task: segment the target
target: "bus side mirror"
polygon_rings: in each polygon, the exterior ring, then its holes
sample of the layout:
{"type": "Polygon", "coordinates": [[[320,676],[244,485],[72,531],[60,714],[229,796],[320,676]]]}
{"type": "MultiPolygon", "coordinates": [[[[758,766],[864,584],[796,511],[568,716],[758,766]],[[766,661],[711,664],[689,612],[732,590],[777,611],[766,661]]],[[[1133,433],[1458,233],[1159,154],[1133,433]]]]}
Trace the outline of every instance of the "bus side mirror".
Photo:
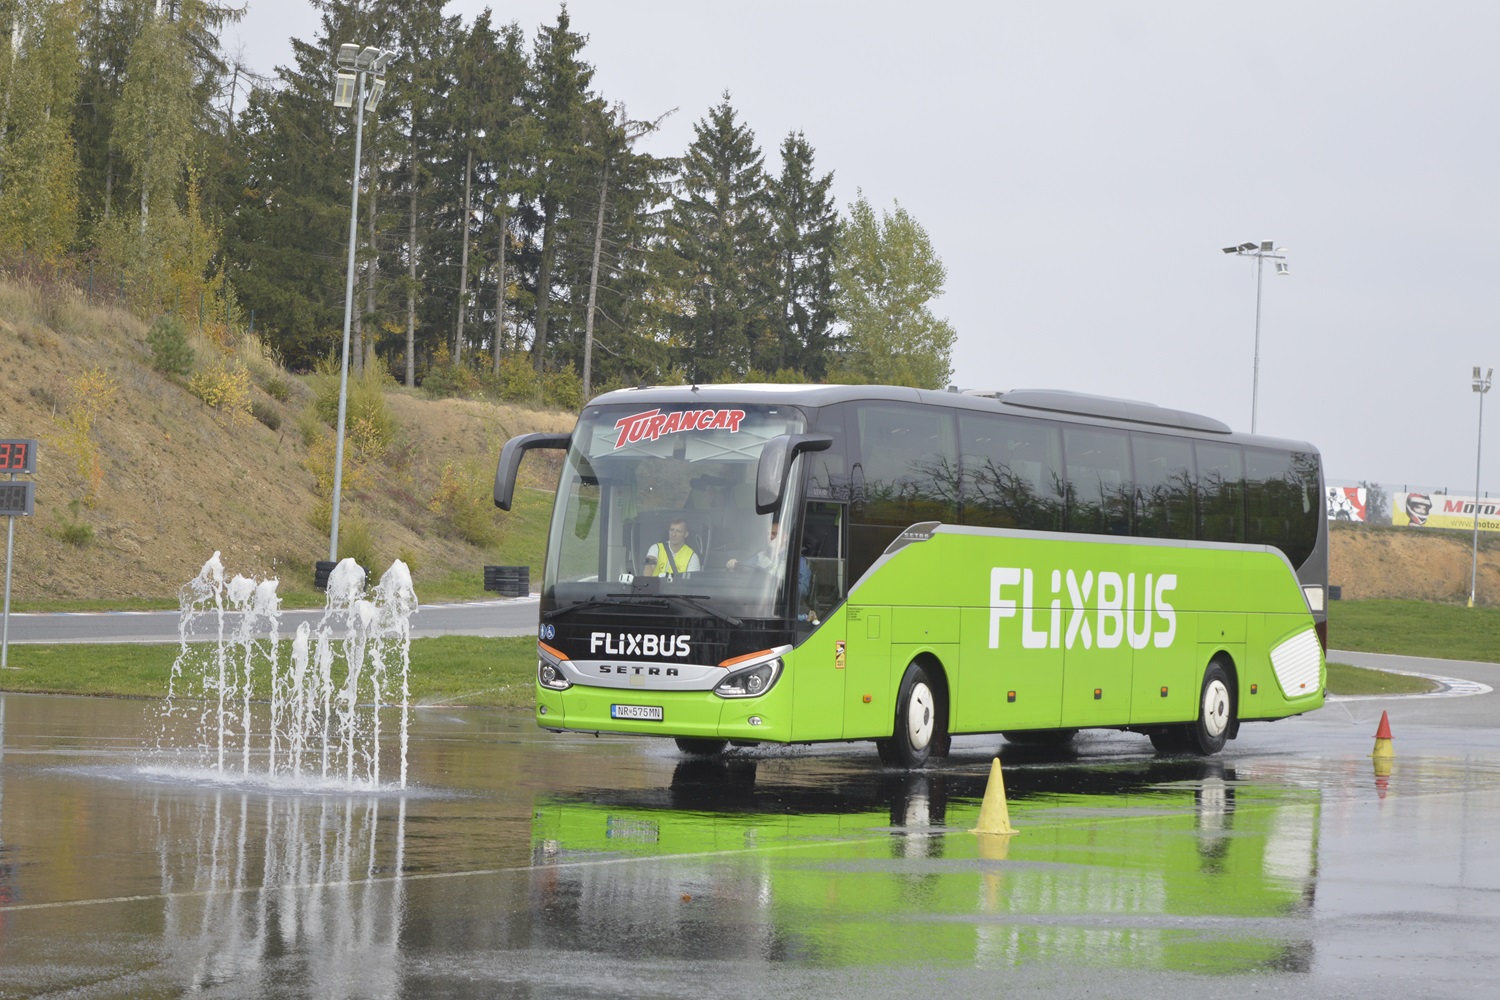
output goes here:
{"type": "Polygon", "coordinates": [[[786,434],[770,439],[763,448],[757,469],[755,499],[757,514],[770,514],[780,506],[786,486],[786,479],[793,461],[800,453],[826,450],[832,446],[833,438],[826,434],[786,434]]]}
{"type": "Polygon", "coordinates": [[[565,450],[570,446],[571,434],[532,433],[513,437],[503,446],[497,467],[493,493],[495,505],[505,511],[511,510],[518,467],[525,452],[534,449],[550,449],[565,450]]]}

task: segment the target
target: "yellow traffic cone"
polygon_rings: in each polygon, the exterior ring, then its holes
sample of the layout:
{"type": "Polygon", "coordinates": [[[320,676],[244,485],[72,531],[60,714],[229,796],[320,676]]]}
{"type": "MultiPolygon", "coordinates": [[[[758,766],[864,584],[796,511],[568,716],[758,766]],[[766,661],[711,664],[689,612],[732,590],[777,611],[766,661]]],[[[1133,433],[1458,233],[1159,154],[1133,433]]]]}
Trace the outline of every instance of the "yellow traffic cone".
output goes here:
{"type": "Polygon", "coordinates": [[[969,832],[980,834],[990,834],[1009,835],[1017,832],[1010,824],[1001,768],[1001,763],[998,757],[993,759],[989,778],[976,827],[969,832]]]}
{"type": "Polygon", "coordinates": [[[1392,744],[1392,738],[1387,713],[1383,711],[1381,720],[1375,736],[1375,747],[1370,757],[1378,759],[1392,759],[1394,755],[1392,744]]]}

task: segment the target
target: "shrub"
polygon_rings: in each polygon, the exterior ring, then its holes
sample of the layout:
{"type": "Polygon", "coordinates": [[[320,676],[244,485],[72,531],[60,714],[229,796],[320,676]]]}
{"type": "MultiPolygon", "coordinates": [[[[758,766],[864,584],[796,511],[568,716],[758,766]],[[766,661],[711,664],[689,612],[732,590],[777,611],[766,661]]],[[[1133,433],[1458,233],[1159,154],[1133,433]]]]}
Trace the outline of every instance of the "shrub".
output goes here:
{"type": "MultiPolygon", "coordinates": [[[[363,423],[373,434],[382,449],[394,440],[397,428],[396,419],[386,403],[384,392],[390,377],[372,364],[362,376],[349,378],[347,387],[345,421],[346,431],[357,423],[363,423]]],[[[314,379],[314,408],[318,417],[330,427],[336,427],[340,386],[340,375],[338,365],[329,361],[320,364],[314,379]]]]}
{"type": "Polygon", "coordinates": [[[236,365],[231,365],[221,360],[211,367],[193,375],[188,384],[189,391],[226,418],[231,425],[247,424],[251,415],[250,390],[250,377],[248,371],[236,365]]]}
{"type": "Polygon", "coordinates": [[[529,355],[524,352],[511,352],[502,357],[498,375],[499,391],[501,399],[512,402],[535,402],[540,399],[542,391],[541,381],[534,369],[529,355]]]}
{"type": "Polygon", "coordinates": [[[479,470],[472,464],[460,468],[450,461],[444,468],[440,485],[428,505],[430,510],[440,516],[450,525],[457,536],[472,545],[483,548],[497,544],[499,540],[499,526],[493,514],[492,481],[487,469],[479,470]]]}
{"type": "Polygon", "coordinates": [[[275,431],[280,428],[282,421],[281,413],[273,404],[261,399],[257,398],[251,400],[251,411],[255,418],[270,430],[275,431]]]}
{"type": "Polygon", "coordinates": [[[98,445],[92,432],[96,421],[111,406],[119,384],[101,368],[96,367],[67,380],[67,402],[60,421],[61,427],[56,443],[61,453],[82,484],[82,502],[92,507],[102,482],[103,472],[98,445]]]}
{"type": "Polygon", "coordinates": [[[366,522],[349,515],[346,508],[341,505],[338,543],[337,547],[339,558],[352,558],[368,572],[366,587],[373,586],[384,567],[378,566],[378,554],[372,530],[366,522]]]}
{"type": "Polygon", "coordinates": [[[576,412],[583,406],[581,379],[570,362],[565,367],[545,373],[543,380],[543,396],[544,402],[557,408],[576,412]]]}
{"type": "Polygon", "coordinates": [[[145,331],[145,342],[151,349],[151,367],[164,375],[183,376],[192,371],[193,356],[192,347],[187,341],[187,328],[177,316],[164,316],[158,316],[149,330],[145,331]]]}
{"type": "Polygon", "coordinates": [[[421,383],[422,390],[428,395],[435,398],[457,397],[466,398],[473,396],[482,388],[481,378],[474,370],[462,365],[448,365],[430,367],[421,383]]]}
{"type": "Polygon", "coordinates": [[[255,382],[271,397],[279,402],[285,403],[290,400],[292,392],[291,383],[278,372],[273,370],[262,368],[252,369],[255,382]]]}
{"type": "Polygon", "coordinates": [[[84,501],[74,499],[68,503],[68,513],[65,517],[60,511],[54,514],[57,523],[52,535],[61,541],[78,548],[86,548],[94,542],[95,534],[93,527],[81,520],[80,513],[84,501]]]}

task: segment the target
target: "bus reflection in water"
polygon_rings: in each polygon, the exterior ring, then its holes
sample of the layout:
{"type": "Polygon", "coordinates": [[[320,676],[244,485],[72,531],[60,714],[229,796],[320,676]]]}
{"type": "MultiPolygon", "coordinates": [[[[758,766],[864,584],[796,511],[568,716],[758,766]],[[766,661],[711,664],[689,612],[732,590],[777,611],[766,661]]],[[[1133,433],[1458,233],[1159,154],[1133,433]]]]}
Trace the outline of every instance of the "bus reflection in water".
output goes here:
{"type": "Polygon", "coordinates": [[[745,959],[834,967],[910,964],[997,968],[1043,963],[1218,974],[1311,969],[1318,793],[1238,780],[1234,769],[1189,758],[1086,769],[1013,769],[1012,812],[1021,836],[989,838],[960,834],[976,820],[985,778],[951,772],[902,775],[890,772],[825,788],[755,780],[755,762],[685,763],[667,796],[651,790],[539,800],[533,823],[533,889],[541,934],[549,948],[648,958],[745,959]]]}

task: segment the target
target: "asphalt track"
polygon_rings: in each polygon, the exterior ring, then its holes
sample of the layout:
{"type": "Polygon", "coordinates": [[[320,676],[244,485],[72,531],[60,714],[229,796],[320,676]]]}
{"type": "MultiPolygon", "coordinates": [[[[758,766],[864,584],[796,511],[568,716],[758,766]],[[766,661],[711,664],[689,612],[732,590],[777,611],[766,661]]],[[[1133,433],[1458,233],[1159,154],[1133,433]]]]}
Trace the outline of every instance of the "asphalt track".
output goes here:
{"type": "MultiPolygon", "coordinates": [[[[1138,735],[1087,732],[1065,751],[1013,747],[996,737],[959,737],[950,758],[917,775],[881,768],[868,743],[732,750],[723,761],[683,759],[668,740],[545,734],[525,714],[422,708],[412,718],[409,788],[274,781],[203,766],[146,701],[0,695],[0,996],[408,997],[879,997],[1013,995],[1056,997],[1480,997],[1500,994],[1500,849],[1499,665],[1333,653],[1338,660],[1444,677],[1437,696],[1336,700],[1303,718],[1247,726],[1225,752],[1211,759],[1160,757],[1138,735]],[[1012,837],[973,834],[996,753],[1002,759],[1012,837]],[[1381,713],[1390,717],[1396,760],[1382,768],[1369,757],[1381,713]]],[[[495,629],[493,609],[469,610],[495,629]]]]}
{"type": "MultiPolygon", "coordinates": [[[[132,612],[10,613],[7,637],[12,644],[103,643],[177,643],[182,615],[177,611],[142,611],[132,612]]],[[[510,636],[535,634],[539,602],[535,594],[522,598],[507,598],[448,604],[421,604],[411,619],[413,638],[449,635],[510,636]]],[[[283,635],[293,635],[301,622],[316,626],[326,613],[321,610],[282,610],[279,625],[283,635]]],[[[192,638],[213,639],[219,624],[215,614],[198,614],[192,638]]],[[[232,611],[223,613],[224,634],[232,634],[240,616],[232,611]]]]}

